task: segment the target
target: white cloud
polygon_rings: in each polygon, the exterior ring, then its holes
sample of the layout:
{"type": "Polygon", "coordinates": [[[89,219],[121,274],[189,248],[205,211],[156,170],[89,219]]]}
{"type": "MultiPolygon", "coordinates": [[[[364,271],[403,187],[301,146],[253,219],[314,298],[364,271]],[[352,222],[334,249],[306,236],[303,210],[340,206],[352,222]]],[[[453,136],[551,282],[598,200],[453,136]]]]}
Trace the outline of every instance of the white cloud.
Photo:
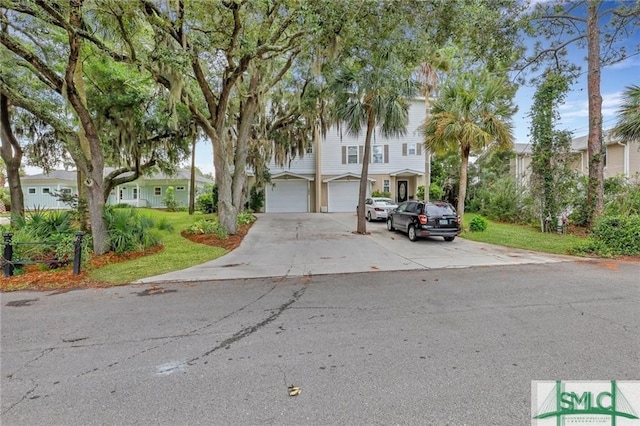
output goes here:
{"type": "MultiPolygon", "coordinates": [[[[588,100],[581,100],[579,101],[568,101],[559,107],[559,113],[563,119],[588,117],[588,100]]],[[[622,92],[615,92],[601,95],[603,99],[602,106],[602,113],[604,117],[614,115],[619,106],[622,101],[622,92]]]]}
{"type": "Polygon", "coordinates": [[[606,66],[603,68],[608,69],[619,70],[631,68],[635,68],[640,67],[640,57],[636,56],[633,57],[629,57],[624,60],[611,65],[606,66]]]}

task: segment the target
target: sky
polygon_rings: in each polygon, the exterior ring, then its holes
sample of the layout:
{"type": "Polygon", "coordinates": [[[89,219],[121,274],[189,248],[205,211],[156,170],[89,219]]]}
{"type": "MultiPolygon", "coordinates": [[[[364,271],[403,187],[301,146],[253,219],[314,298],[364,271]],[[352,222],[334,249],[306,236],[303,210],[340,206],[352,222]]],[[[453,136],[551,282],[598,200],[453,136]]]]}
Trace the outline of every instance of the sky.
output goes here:
{"type": "MultiPolygon", "coordinates": [[[[619,108],[625,88],[634,85],[640,85],[640,54],[636,54],[623,61],[603,68],[601,74],[601,85],[603,124],[605,130],[614,126],[617,121],[616,112],[619,108]]],[[[575,63],[580,64],[582,69],[582,73],[576,82],[571,86],[563,104],[559,106],[560,121],[557,125],[558,130],[570,130],[575,138],[588,134],[588,109],[586,52],[575,48],[569,53],[575,58],[575,63]]],[[[515,143],[529,143],[530,112],[536,88],[529,86],[521,86],[516,95],[515,102],[519,110],[513,118],[515,143]]],[[[628,41],[630,49],[640,45],[640,33],[628,41]]]]}

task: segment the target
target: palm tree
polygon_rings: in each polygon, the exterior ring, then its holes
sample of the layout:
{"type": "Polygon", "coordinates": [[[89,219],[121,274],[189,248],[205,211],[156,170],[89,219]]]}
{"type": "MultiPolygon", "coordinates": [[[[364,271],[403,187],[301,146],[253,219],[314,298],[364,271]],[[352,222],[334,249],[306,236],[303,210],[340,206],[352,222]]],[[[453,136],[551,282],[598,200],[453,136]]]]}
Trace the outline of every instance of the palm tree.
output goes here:
{"type": "Polygon", "coordinates": [[[416,95],[416,84],[408,78],[403,78],[403,68],[387,54],[383,58],[379,58],[366,65],[356,64],[347,64],[337,72],[330,85],[330,91],[333,95],[333,106],[331,112],[334,122],[345,125],[348,133],[357,136],[364,126],[366,132],[360,184],[357,217],[357,233],[362,234],[366,233],[366,224],[364,210],[367,188],[372,136],[375,128],[379,127],[381,134],[385,137],[404,135],[408,122],[409,99],[416,95]]]}
{"type": "Polygon", "coordinates": [[[613,134],[619,137],[624,141],[640,141],[640,86],[635,85],[627,87],[623,95],[623,102],[618,112],[619,118],[617,123],[613,130],[613,134]]]}
{"type": "Polygon", "coordinates": [[[511,147],[513,143],[513,128],[510,118],[515,111],[511,101],[514,91],[506,79],[489,74],[467,72],[453,78],[445,85],[438,98],[433,104],[431,115],[423,124],[422,129],[425,139],[425,147],[436,152],[459,150],[461,155],[460,178],[457,209],[461,219],[464,214],[469,158],[471,153],[498,147],[505,148],[511,147]]]}
{"type": "MultiPolygon", "coordinates": [[[[431,112],[431,97],[437,90],[440,80],[437,72],[449,72],[452,60],[451,57],[453,50],[449,48],[444,48],[429,53],[426,55],[429,59],[421,64],[417,71],[417,80],[424,97],[425,103],[425,117],[428,118],[431,112]]],[[[425,201],[429,201],[431,181],[431,152],[427,147],[425,150],[425,201]]]]}

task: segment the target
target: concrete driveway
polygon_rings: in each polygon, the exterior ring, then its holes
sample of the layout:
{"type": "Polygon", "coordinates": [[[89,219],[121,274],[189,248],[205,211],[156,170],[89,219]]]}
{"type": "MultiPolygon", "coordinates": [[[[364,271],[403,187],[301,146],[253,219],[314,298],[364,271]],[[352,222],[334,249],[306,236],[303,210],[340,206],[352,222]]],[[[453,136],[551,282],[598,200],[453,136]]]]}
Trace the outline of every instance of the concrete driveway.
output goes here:
{"type": "Polygon", "coordinates": [[[446,242],[439,237],[410,242],[405,234],[387,231],[385,222],[367,223],[368,236],[355,234],[357,218],[353,213],[267,213],[256,215],[258,219],[237,249],[216,260],[182,270],[143,279],[136,282],[141,283],[176,281],[197,281],[246,278],[299,276],[341,273],[410,270],[535,263],[549,263],[573,260],[568,256],[558,256],[479,243],[457,238],[452,242],[446,242]]]}

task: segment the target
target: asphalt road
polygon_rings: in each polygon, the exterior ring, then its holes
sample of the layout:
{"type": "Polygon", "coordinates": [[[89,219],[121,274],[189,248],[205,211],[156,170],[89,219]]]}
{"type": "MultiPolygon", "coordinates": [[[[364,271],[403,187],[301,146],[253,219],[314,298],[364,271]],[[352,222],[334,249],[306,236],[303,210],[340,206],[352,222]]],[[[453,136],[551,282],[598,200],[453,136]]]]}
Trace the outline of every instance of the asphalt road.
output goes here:
{"type": "Polygon", "coordinates": [[[13,293],[1,295],[1,425],[122,424],[344,424],[529,425],[531,379],[640,379],[640,264],[599,261],[392,272],[175,284],[127,286],[105,290],[82,290],[65,293],[13,293]],[[303,389],[299,396],[288,397],[287,386],[293,384],[303,389]]]}

